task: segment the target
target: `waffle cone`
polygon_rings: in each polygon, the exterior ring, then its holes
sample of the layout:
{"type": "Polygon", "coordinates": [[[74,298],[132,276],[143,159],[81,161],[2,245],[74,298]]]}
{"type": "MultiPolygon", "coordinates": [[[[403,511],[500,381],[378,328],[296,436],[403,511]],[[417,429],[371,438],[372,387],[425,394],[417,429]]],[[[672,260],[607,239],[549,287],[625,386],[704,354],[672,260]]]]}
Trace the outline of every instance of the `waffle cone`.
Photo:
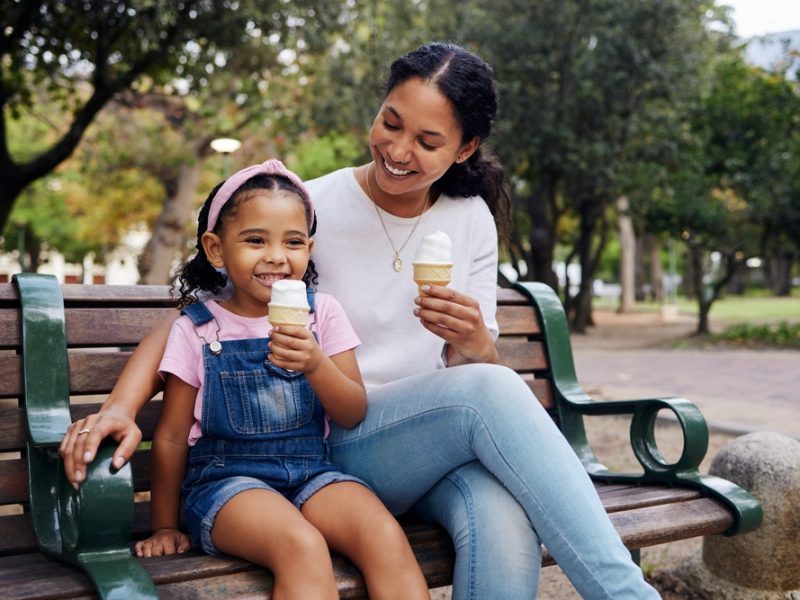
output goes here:
{"type": "Polygon", "coordinates": [[[273,326],[280,325],[296,325],[305,326],[308,322],[308,317],[309,309],[305,307],[278,305],[270,303],[268,317],[270,322],[273,326]]]}
{"type": "Polygon", "coordinates": [[[448,285],[451,280],[452,263],[414,263],[414,279],[417,284],[420,295],[425,295],[421,288],[425,285],[439,285],[444,286],[448,285]]]}

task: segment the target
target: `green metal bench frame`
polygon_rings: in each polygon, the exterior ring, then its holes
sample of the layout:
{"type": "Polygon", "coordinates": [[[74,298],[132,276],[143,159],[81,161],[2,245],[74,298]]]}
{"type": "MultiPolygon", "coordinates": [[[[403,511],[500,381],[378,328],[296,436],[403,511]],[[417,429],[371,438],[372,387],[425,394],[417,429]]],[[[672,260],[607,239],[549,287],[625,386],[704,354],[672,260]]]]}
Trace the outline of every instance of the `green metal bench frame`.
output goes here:
{"type": "Polygon", "coordinates": [[[64,308],[60,285],[54,276],[21,273],[12,278],[19,290],[22,310],[23,371],[27,420],[27,445],[30,506],[35,533],[42,553],[77,566],[86,571],[101,598],[110,600],[155,599],[158,595],[149,576],[131,553],[130,545],[134,511],[133,476],[129,464],[118,470],[111,465],[114,444],[104,443],[88,469],[86,480],[76,491],[66,478],[58,450],[61,440],[72,422],[69,405],[69,375],[64,308]]]}
{"type": "Polygon", "coordinates": [[[543,329],[542,334],[550,364],[557,415],[563,433],[593,479],[610,483],[656,483],[693,487],[725,503],[735,515],[734,524],[723,534],[730,536],[754,530],[761,524],[763,513],[759,502],[745,490],[726,480],[710,475],[700,473],[698,468],[708,449],[708,429],[705,419],[695,404],[683,398],[658,398],[616,401],[596,401],[589,397],[579,384],[576,376],[567,320],[562,303],[553,289],[541,282],[516,283],[513,287],[531,300],[539,316],[543,329]],[[613,473],[598,460],[587,439],[583,418],[588,415],[631,415],[630,440],[633,451],[644,472],[640,474],[613,473]],[[682,431],[684,443],[683,452],[677,461],[669,463],[659,450],[655,436],[656,419],[663,409],[673,413],[682,431]]]}

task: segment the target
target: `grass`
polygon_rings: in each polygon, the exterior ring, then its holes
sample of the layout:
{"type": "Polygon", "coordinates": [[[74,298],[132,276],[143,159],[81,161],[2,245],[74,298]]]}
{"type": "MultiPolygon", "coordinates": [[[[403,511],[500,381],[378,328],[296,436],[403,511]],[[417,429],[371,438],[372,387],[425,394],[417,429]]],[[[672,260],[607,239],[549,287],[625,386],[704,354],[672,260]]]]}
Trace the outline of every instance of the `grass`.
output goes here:
{"type": "MultiPolygon", "coordinates": [[[[716,321],[733,322],[770,322],[779,321],[800,322],[800,294],[796,292],[790,297],[777,297],[757,295],[733,296],[726,296],[714,302],[711,308],[710,317],[716,321]]],[[[679,297],[676,303],[681,314],[690,315],[698,315],[698,308],[696,300],[679,297]]],[[[599,309],[614,310],[618,307],[618,298],[595,298],[594,307],[599,309]]],[[[644,312],[656,312],[660,310],[660,304],[652,302],[642,302],[636,304],[636,310],[644,312]]]]}

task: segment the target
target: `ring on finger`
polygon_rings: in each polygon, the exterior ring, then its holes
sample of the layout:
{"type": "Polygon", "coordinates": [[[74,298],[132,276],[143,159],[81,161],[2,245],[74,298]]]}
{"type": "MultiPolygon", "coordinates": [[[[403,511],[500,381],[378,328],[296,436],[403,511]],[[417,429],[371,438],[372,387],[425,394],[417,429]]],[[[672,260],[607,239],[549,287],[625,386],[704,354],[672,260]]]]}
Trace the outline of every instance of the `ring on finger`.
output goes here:
{"type": "Polygon", "coordinates": [[[87,434],[91,432],[92,429],[90,428],[85,428],[78,431],[77,435],[87,434]]]}

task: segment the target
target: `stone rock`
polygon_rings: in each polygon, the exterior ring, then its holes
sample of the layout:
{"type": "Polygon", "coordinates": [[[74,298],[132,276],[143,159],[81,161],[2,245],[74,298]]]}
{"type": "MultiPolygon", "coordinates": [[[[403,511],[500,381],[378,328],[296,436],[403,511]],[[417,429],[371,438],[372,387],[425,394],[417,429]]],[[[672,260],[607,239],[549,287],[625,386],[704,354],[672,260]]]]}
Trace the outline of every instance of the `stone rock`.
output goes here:
{"type": "MultiPolygon", "coordinates": [[[[778,592],[800,590],[800,478],[800,441],[781,434],[769,432],[756,432],[736,438],[724,446],[715,457],[709,470],[711,474],[730,480],[751,493],[761,503],[764,513],[763,523],[758,529],[747,534],[728,537],[718,535],[705,538],[703,543],[702,560],[707,570],[718,578],[752,590],[767,590],[778,592]]],[[[800,597],[793,594],[776,597],[800,597]]]]}

